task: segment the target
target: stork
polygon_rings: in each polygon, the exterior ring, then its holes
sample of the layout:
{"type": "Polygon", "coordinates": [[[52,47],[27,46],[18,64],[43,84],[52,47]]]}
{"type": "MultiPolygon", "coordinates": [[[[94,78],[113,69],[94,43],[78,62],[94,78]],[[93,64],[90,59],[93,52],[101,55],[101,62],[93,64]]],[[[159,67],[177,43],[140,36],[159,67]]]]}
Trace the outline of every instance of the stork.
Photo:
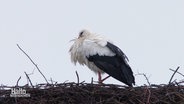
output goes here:
{"type": "Polygon", "coordinates": [[[97,74],[98,74],[98,79],[99,83],[101,83],[110,76],[124,83],[129,86],[133,86],[131,85],[135,84],[135,78],[134,78],[132,70],[128,63],[128,59],[126,55],[122,52],[120,48],[119,48],[110,41],[100,35],[95,34],[90,32],[87,30],[83,30],[79,33],[78,38],[77,38],[73,40],[74,42],[69,51],[71,56],[71,61],[76,65],[77,62],[82,65],[85,65],[90,69],[97,74]],[[102,74],[105,73],[109,74],[109,76],[103,79],[101,78],[101,74],[102,74]]]}

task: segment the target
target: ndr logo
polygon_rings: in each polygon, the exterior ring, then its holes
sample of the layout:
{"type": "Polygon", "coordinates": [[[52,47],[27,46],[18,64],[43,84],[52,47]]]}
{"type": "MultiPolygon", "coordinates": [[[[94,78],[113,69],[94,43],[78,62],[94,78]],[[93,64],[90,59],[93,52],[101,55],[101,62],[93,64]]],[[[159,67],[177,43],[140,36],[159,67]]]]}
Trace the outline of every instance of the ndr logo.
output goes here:
{"type": "Polygon", "coordinates": [[[11,91],[10,97],[30,97],[30,94],[25,92],[27,91],[26,90],[21,88],[12,88],[11,91]]]}

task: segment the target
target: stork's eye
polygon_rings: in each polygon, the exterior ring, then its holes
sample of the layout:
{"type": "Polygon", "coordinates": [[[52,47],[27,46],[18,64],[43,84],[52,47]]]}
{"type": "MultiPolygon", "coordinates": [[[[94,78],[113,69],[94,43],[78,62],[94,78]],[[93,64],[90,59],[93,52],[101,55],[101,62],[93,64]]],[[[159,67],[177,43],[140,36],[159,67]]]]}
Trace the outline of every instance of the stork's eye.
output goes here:
{"type": "Polygon", "coordinates": [[[80,32],[79,37],[82,37],[84,32],[82,32],[84,31],[80,32]]]}

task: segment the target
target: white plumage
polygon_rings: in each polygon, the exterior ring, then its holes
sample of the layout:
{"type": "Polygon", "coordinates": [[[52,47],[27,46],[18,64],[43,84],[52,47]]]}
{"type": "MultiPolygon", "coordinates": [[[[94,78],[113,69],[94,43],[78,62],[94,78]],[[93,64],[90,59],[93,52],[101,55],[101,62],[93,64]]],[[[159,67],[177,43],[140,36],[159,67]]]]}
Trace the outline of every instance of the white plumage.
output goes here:
{"type": "Polygon", "coordinates": [[[89,68],[90,69],[96,73],[100,72],[99,71],[103,73],[104,72],[97,67],[96,66],[93,62],[89,62],[87,58],[85,58],[91,56],[89,55],[94,55],[98,53],[98,54],[102,56],[107,55],[112,56],[116,55],[110,50],[106,47],[105,46],[107,43],[107,41],[102,37],[98,35],[92,35],[89,31],[85,30],[81,31],[81,32],[83,36],[80,36],[76,39],[74,39],[75,42],[74,43],[71,47],[70,50],[71,56],[71,60],[75,65],[77,62],[82,65],[87,65],[89,68]]]}
{"type": "MultiPolygon", "coordinates": [[[[78,61],[79,64],[89,66],[87,67],[96,73],[103,73],[105,72],[116,79],[130,86],[132,86],[132,83],[135,83],[134,80],[133,74],[131,69],[127,63],[127,58],[123,52],[116,46],[111,42],[104,37],[88,32],[90,31],[84,30],[80,32],[78,38],[74,39],[74,43],[71,47],[69,51],[71,55],[71,60],[75,65],[78,61]]],[[[99,81],[101,80],[101,76],[99,75],[100,78],[99,81]]]]}

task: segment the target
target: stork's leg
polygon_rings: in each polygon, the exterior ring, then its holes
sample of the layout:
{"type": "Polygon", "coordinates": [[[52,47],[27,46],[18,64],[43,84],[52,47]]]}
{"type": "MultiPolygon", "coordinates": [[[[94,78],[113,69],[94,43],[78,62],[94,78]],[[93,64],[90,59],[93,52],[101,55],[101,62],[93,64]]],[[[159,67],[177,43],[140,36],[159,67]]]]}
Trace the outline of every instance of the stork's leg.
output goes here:
{"type": "Polygon", "coordinates": [[[98,71],[98,83],[101,84],[102,84],[101,72],[98,71]]]}
{"type": "Polygon", "coordinates": [[[101,73],[101,72],[98,71],[98,83],[100,84],[104,83],[102,82],[104,81],[110,77],[111,76],[108,76],[103,79],[102,80],[101,73]]]}

